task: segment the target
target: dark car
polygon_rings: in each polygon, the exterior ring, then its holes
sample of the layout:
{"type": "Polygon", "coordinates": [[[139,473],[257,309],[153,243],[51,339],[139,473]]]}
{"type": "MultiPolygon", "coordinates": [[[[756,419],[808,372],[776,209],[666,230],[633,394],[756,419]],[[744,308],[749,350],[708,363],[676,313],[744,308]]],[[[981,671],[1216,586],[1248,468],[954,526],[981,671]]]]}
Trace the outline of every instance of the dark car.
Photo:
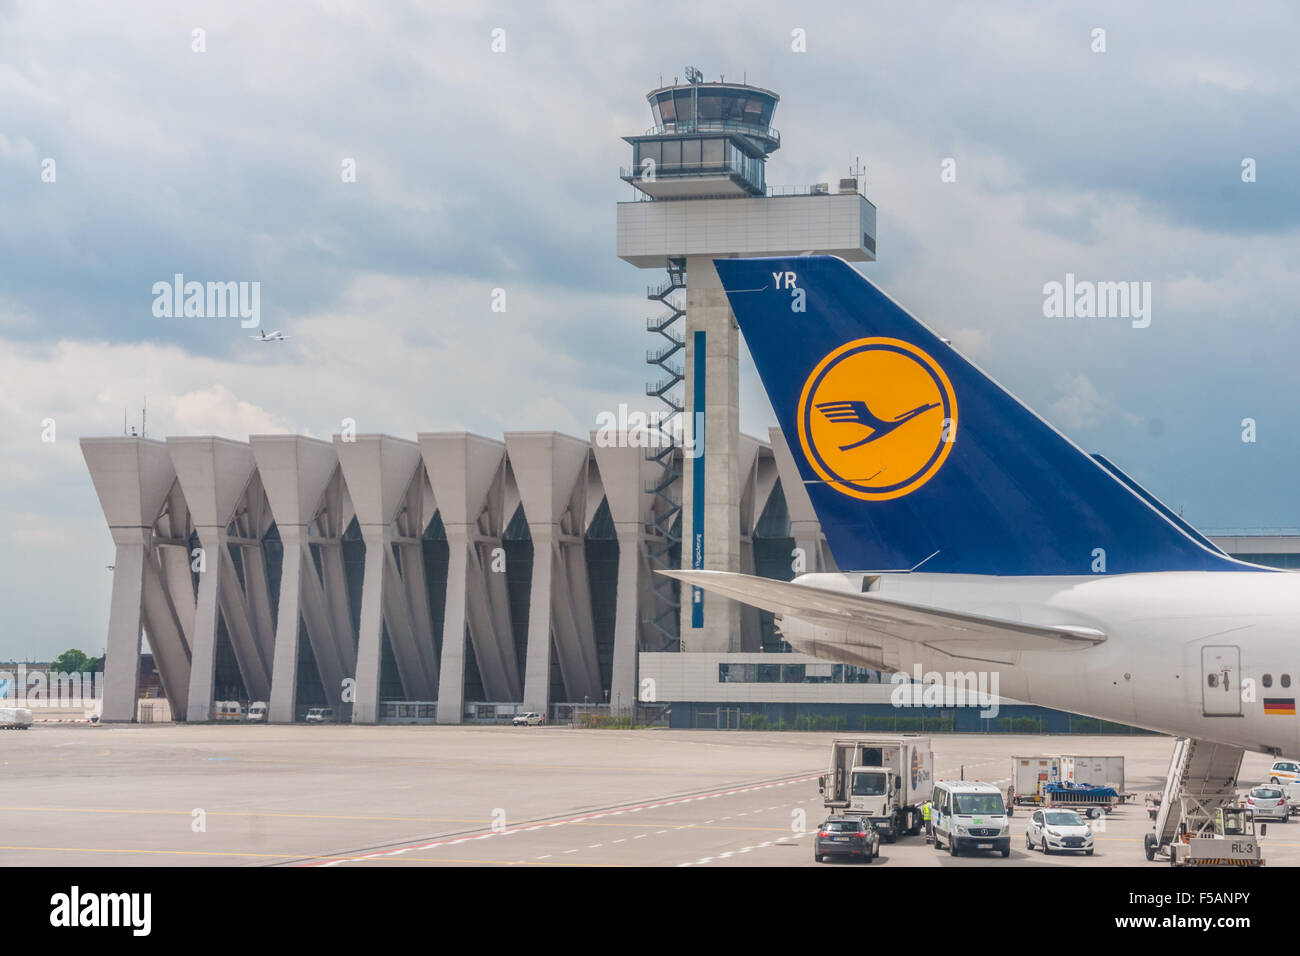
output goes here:
{"type": "Polygon", "coordinates": [[[820,825],[815,837],[814,852],[815,861],[821,863],[826,856],[846,856],[863,860],[869,863],[879,852],[879,837],[872,826],[865,821],[851,817],[830,817],[820,825]]]}

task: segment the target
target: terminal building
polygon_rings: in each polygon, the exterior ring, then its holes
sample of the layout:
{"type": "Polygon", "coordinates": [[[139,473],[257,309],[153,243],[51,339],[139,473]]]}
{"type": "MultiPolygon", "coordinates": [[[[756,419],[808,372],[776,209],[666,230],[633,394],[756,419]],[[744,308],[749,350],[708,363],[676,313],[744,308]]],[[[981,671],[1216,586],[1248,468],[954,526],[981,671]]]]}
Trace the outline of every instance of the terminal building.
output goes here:
{"type": "MultiPolygon", "coordinates": [[[[583,712],[655,714],[680,727],[789,727],[890,730],[1067,730],[1080,718],[1007,702],[992,719],[973,707],[898,708],[889,676],[791,653],[769,614],[700,593],[684,594],[654,569],[678,567],[740,571],[789,580],[797,573],[836,569],[781,430],[750,437],[739,430],[739,332],[713,266],[713,258],[829,253],[857,263],[876,259],[876,215],[856,176],[803,188],[769,186],[765,162],[782,142],[772,123],[778,94],[743,83],[709,82],[690,68],[684,81],[648,93],[654,126],[628,138],[633,164],[621,171],[632,197],[617,207],[617,254],[631,265],[664,273],[646,292],[660,311],[646,321],[654,377],[644,391],[667,414],[661,434],[508,432],[502,438],[438,430],[411,436],[337,435],[330,441],[292,435],[83,438],[80,445],[116,548],[106,642],[103,720],[140,720],[142,637],[174,720],[211,721],[219,701],[266,701],[271,722],[298,722],[315,706],[357,723],[491,721],[534,710],[558,721],[583,712]],[[699,454],[660,437],[685,434],[699,454]]],[[[1285,568],[1300,559],[1300,537],[1241,535],[1216,542],[1232,553],[1285,568]]]]}

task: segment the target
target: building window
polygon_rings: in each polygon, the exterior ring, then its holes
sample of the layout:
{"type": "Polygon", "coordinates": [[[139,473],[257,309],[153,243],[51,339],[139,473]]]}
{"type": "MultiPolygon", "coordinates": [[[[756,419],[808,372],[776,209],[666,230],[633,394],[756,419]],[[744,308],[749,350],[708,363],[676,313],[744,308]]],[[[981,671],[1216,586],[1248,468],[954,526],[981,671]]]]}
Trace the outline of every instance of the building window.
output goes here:
{"type": "Polygon", "coordinates": [[[695,122],[695,117],[690,92],[686,90],[674,90],[675,111],[678,122],[688,124],[695,122]]]}
{"type": "Polygon", "coordinates": [[[719,663],[718,683],[767,683],[802,684],[883,683],[882,675],[878,671],[846,665],[825,663],[796,664],[719,663]]]}

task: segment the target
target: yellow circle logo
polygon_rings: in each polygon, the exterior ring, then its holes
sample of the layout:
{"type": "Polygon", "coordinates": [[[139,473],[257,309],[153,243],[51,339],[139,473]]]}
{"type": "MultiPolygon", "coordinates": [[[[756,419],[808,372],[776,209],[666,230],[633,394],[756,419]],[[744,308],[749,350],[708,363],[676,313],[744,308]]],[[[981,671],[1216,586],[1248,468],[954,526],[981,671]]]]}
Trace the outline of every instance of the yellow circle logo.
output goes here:
{"type": "Polygon", "coordinates": [[[864,338],[843,345],[822,359],[805,383],[798,408],[798,430],[801,449],[817,474],[842,494],[866,500],[885,500],[905,496],[925,484],[945,462],[956,436],[957,408],[952,385],[943,370],[927,353],[905,341],[889,338],[864,338]]]}

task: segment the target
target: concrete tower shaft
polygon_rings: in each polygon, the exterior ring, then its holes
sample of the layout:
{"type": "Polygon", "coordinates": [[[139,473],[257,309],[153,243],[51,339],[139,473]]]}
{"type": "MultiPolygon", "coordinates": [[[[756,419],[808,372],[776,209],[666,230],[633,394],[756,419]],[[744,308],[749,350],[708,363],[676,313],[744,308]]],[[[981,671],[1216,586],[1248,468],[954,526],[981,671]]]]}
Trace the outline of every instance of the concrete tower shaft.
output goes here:
{"type": "MultiPolygon", "coordinates": [[[[624,137],[633,149],[633,163],[621,175],[636,191],[636,199],[617,205],[617,255],[640,268],[685,269],[683,400],[668,404],[682,407],[688,435],[701,422],[704,431],[700,458],[684,458],[681,471],[681,562],[683,567],[736,571],[741,569],[739,406],[739,332],[712,261],[717,258],[831,254],[858,263],[875,260],[875,207],[861,194],[857,177],[841,179],[834,193],[826,183],[805,187],[773,187],[767,184],[766,159],[782,142],[770,123],[779,97],[773,92],[741,83],[705,83],[699,71],[689,68],[688,81],[648,93],[655,126],[642,135],[624,137]]],[[[742,650],[741,614],[734,602],[695,593],[681,595],[680,645],[683,650],[721,652],[742,650]]]]}

